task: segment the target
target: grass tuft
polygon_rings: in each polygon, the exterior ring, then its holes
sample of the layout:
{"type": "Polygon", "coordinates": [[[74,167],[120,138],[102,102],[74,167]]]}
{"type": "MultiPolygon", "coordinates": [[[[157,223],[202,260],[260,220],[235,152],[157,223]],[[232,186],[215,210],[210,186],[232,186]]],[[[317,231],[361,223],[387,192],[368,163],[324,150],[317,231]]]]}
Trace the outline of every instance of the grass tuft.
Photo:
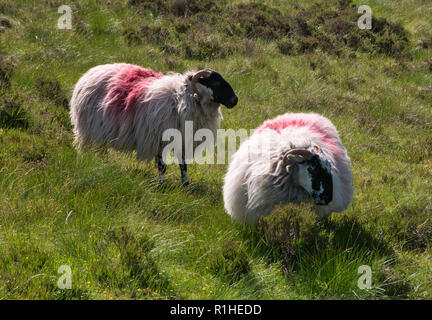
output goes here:
{"type": "Polygon", "coordinates": [[[417,299],[432,299],[431,212],[432,114],[429,109],[432,97],[431,56],[432,2],[419,0],[406,1],[402,7],[390,0],[336,1],[309,0],[298,3],[291,1],[171,0],[73,1],[72,30],[57,30],[59,1],[1,0],[0,5],[0,299],[417,299]],[[82,74],[94,65],[126,61],[162,72],[214,68],[229,82],[239,97],[239,105],[229,110],[222,107],[224,129],[253,129],[265,120],[286,112],[317,112],[329,118],[336,126],[352,160],[355,191],[354,200],[349,210],[318,222],[310,205],[292,205],[280,207],[254,227],[236,224],[225,214],[221,189],[228,164],[188,165],[191,188],[181,187],[178,165],[168,166],[165,185],[159,185],[154,163],[137,162],[134,155],[111,151],[77,153],[74,148],[67,105],[74,85],[82,74]],[[357,7],[364,4],[369,5],[373,12],[372,30],[359,30],[357,7]],[[70,265],[72,272],[72,290],[60,290],[57,285],[59,265],[70,265]],[[358,287],[358,268],[363,265],[371,266],[373,288],[363,290],[358,287]]]}
{"type": "Polygon", "coordinates": [[[23,101],[17,97],[2,97],[0,100],[0,128],[16,128],[27,129],[30,123],[29,116],[27,112],[23,106],[23,101]]]}
{"type": "Polygon", "coordinates": [[[241,278],[250,273],[251,269],[249,259],[244,249],[238,245],[230,241],[224,242],[222,248],[217,251],[210,252],[209,263],[209,268],[211,272],[219,276],[224,280],[233,283],[239,281],[241,278]]]}
{"type": "Polygon", "coordinates": [[[45,98],[50,100],[58,106],[68,109],[69,103],[67,98],[58,80],[41,77],[36,80],[35,87],[38,91],[41,97],[45,98]]]}

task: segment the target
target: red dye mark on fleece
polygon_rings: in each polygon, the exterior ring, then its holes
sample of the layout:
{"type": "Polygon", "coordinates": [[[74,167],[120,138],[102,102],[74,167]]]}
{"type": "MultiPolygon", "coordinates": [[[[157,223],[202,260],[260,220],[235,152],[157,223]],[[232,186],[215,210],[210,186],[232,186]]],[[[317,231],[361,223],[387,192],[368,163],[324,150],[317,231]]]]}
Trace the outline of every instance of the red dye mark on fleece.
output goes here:
{"type": "Polygon", "coordinates": [[[279,133],[284,129],[291,127],[305,127],[312,132],[320,135],[321,141],[327,145],[333,154],[337,154],[342,151],[337,132],[334,128],[330,121],[316,114],[293,113],[289,113],[277,117],[274,119],[265,121],[256,131],[259,133],[266,129],[274,130],[279,133]]]}
{"type": "Polygon", "coordinates": [[[164,75],[161,73],[156,73],[152,70],[133,65],[126,64],[114,78],[109,87],[106,108],[119,113],[124,112],[131,113],[135,111],[136,104],[139,97],[146,93],[147,87],[148,84],[156,79],[160,78],[164,75]]]}

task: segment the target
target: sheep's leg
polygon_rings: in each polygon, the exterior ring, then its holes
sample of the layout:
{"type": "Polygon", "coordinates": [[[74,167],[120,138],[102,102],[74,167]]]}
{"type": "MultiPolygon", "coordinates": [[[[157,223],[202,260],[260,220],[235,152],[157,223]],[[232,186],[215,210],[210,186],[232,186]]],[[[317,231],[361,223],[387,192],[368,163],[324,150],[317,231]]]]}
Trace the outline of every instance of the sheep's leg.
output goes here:
{"type": "Polygon", "coordinates": [[[165,179],[164,180],[164,175],[166,171],[167,165],[166,167],[166,163],[163,160],[161,155],[157,155],[155,160],[157,164],[158,168],[159,176],[159,181],[160,183],[164,183],[165,179]]]}
{"type": "Polygon", "coordinates": [[[182,155],[180,158],[179,156],[179,164],[181,173],[182,181],[182,185],[185,186],[189,185],[189,181],[187,173],[187,166],[185,161],[182,155]]]}

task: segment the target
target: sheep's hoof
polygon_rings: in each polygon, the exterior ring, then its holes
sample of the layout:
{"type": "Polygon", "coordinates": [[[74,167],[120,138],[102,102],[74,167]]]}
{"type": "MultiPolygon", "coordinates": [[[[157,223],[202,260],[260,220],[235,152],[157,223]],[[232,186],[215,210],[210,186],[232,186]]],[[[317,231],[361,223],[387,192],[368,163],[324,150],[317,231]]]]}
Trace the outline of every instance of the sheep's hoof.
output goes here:
{"type": "Polygon", "coordinates": [[[186,187],[190,185],[190,183],[187,179],[186,181],[183,181],[182,184],[183,187],[186,187]]]}
{"type": "Polygon", "coordinates": [[[325,227],[328,223],[329,219],[329,216],[328,215],[320,216],[321,215],[317,216],[317,220],[316,220],[319,226],[320,225],[325,227]]]}
{"type": "Polygon", "coordinates": [[[190,192],[192,193],[196,191],[197,189],[198,188],[194,185],[189,183],[186,185],[184,185],[184,188],[186,192],[190,192]]]}

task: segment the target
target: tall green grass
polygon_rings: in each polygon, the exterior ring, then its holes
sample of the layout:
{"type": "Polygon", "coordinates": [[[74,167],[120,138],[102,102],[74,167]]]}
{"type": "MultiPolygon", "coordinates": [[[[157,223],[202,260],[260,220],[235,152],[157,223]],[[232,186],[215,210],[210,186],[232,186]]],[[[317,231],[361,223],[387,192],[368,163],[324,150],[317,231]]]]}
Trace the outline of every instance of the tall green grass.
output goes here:
{"type": "Polygon", "coordinates": [[[428,299],[432,296],[431,261],[432,200],[430,191],[432,167],[432,75],[429,64],[432,59],[431,4],[422,0],[396,2],[392,1],[265,1],[259,4],[248,1],[189,1],[185,8],[175,8],[163,1],[75,1],[71,6],[73,11],[72,30],[57,30],[59,1],[4,1],[0,4],[0,18],[10,22],[1,24],[0,38],[0,293],[2,299],[428,299]],[[254,227],[243,226],[231,221],[224,211],[221,192],[226,165],[191,165],[189,171],[193,188],[182,188],[177,166],[168,167],[166,184],[160,187],[154,163],[138,163],[133,156],[112,151],[77,153],[73,147],[67,103],[75,83],[84,72],[94,65],[121,61],[137,64],[160,71],[180,71],[210,67],[216,69],[232,84],[240,99],[238,107],[224,110],[223,128],[254,129],[264,120],[286,112],[317,112],[330,118],[337,128],[352,160],[355,190],[354,204],[345,212],[318,222],[308,205],[281,207],[254,227]],[[363,34],[355,28],[356,5],[369,4],[380,27],[363,34]],[[72,290],[60,290],[57,285],[59,267],[65,264],[72,268],[72,290]],[[357,284],[361,264],[372,268],[372,289],[362,291],[357,284]]]}

